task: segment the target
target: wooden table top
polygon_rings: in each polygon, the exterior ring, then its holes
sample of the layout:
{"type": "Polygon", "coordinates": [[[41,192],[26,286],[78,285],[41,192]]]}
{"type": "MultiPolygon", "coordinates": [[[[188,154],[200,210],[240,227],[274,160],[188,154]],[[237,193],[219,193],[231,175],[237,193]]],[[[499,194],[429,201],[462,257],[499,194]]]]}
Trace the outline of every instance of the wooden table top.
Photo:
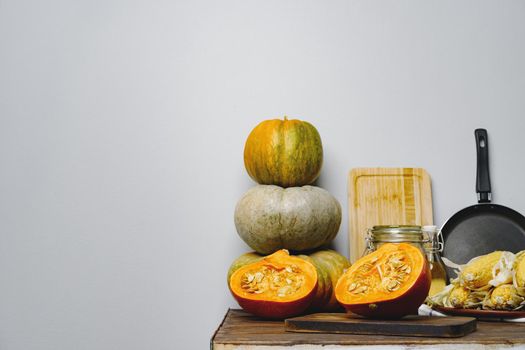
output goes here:
{"type": "Polygon", "coordinates": [[[419,348],[432,348],[439,349],[445,344],[451,344],[455,350],[472,348],[466,344],[477,344],[476,349],[492,348],[496,345],[503,345],[509,348],[516,348],[525,349],[525,323],[492,322],[478,321],[476,331],[460,338],[441,338],[371,335],[330,334],[322,333],[301,333],[285,332],[283,321],[271,321],[260,319],[241,310],[229,309],[223,321],[211,339],[211,349],[255,349],[272,345],[272,349],[287,348],[301,345],[301,349],[314,349],[329,345],[336,345],[349,347],[371,345],[378,346],[415,345],[419,348]]]}

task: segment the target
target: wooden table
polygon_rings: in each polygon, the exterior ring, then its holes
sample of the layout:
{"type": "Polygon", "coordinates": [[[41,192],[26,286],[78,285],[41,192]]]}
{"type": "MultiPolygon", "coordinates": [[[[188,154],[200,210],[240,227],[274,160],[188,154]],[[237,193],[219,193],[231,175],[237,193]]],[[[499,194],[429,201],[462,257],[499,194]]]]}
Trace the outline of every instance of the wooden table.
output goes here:
{"type": "Polygon", "coordinates": [[[525,323],[487,322],[478,321],[477,330],[470,334],[460,338],[439,338],[359,335],[337,334],[312,334],[285,332],[283,322],[262,320],[248,314],[241,310],[229,309],[223,321],[211,339],[211,349],[220,350],[240,350],[263,349],[267,350],[288,349],[299,349],[303,350],[318,349],[326,350],[339,349],[412,349],[448,349],[452,350],[473,349],[496,349],[504,347],[506,349],[525,349],[525,323]]]}

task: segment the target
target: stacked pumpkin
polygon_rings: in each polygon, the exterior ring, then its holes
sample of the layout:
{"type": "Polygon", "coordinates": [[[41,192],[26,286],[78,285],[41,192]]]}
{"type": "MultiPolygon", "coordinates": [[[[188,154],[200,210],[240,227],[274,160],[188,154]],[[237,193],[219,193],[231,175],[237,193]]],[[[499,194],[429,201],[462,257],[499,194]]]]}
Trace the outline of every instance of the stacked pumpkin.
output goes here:
{"type": "Polygon", "coordinates": [[[298,120],[288,120],[285,116],[284,120],[268,120],[261,123],[252,130],[246,142],[244,152],[244,163],[249,176],[259,184],[246,192],[238,202],[235,211],[235,226],[239,235],[255,252],[244,254],[233,262],[228,272],[228,285],[233,295],[243,309],[251,313],[262,317],[278,319],[300,314],[308,310],[325,311],[339,308],[334,292],[338,279],[350,265],[346,258],[334,251],[322,248],[336,237],[341,221],[341,205],[327,190],[311,185],[320,175],[323,159],[323,151],[320,135],[314,126],[307,122],[298,120]]]}

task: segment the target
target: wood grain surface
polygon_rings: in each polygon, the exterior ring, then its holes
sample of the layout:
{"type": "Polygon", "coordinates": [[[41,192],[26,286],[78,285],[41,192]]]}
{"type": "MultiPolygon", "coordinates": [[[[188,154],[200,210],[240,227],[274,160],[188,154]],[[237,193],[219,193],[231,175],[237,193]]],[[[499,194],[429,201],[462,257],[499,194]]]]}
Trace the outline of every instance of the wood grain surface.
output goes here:
{"type": "Polygon", "coordinates": [[[483,349],[482,344],[494,349],[499,346],[514,347],[525,347],[525,324],[521,323],[489,322],[477,321],[477,330],[463,337],[455,338],[444,338],[422,337],[402,336],[343,334],[315,333],[301,333],[285,332],[284,321],[274,321],[264,320],[250,315],[241,310],[229,310],[220,326],[211,339],[211,349],[250,349],[262,346],[290,347],[296,345],[347,345],[374,345],[378,346],[395,345],[402,345],[418,347],[434,345],[438,348],[448,344],[450,350],[452,345],[456,349],[471,348],[473,344],[477,344],[476,349],[483,349]]]}
{"type": "Polygon", "coordinates": [[[472,317],[435,317],[411,315],[398,320],[378,320],[368,319],[357,316],[350,316],[343,313],[318,313],[292,318],[285,320],[285,331],[313,333],[334,333],[357,334],[384,335],[418,336],[425,337],[460,337],[475,331],[476,327],[476,319],[472,317]]]}
{"type": "Polygon", "coordinates": [[[351,263],[355,262],[363,253],[366,247],[365,238],[367,229],[377,225],[433,225],[433,214],[430,175],[423,168],[356,168],[351,170],[348,181],[349,225],[349,249],[351,263]]]}

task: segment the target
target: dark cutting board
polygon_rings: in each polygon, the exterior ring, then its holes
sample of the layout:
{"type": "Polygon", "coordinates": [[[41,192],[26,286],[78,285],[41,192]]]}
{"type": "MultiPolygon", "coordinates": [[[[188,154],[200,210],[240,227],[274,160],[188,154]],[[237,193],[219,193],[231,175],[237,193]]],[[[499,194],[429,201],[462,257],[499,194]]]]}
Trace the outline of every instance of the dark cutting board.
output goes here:
{"type": "Polygon", "coordinates": [[[299,317],[291,318],[285,320],[285,327],[286,331],[294,332],[317,333],[336,333],[359,334],[382,335],[414,336],[427,337],[462,337],[476,330],[476,319],[472,317],[436,317],[411,315],[398,320],[384,320],[368,319],[362,318],[356,315],[349,315],[342,313],[318,313],[299,317]]]}

